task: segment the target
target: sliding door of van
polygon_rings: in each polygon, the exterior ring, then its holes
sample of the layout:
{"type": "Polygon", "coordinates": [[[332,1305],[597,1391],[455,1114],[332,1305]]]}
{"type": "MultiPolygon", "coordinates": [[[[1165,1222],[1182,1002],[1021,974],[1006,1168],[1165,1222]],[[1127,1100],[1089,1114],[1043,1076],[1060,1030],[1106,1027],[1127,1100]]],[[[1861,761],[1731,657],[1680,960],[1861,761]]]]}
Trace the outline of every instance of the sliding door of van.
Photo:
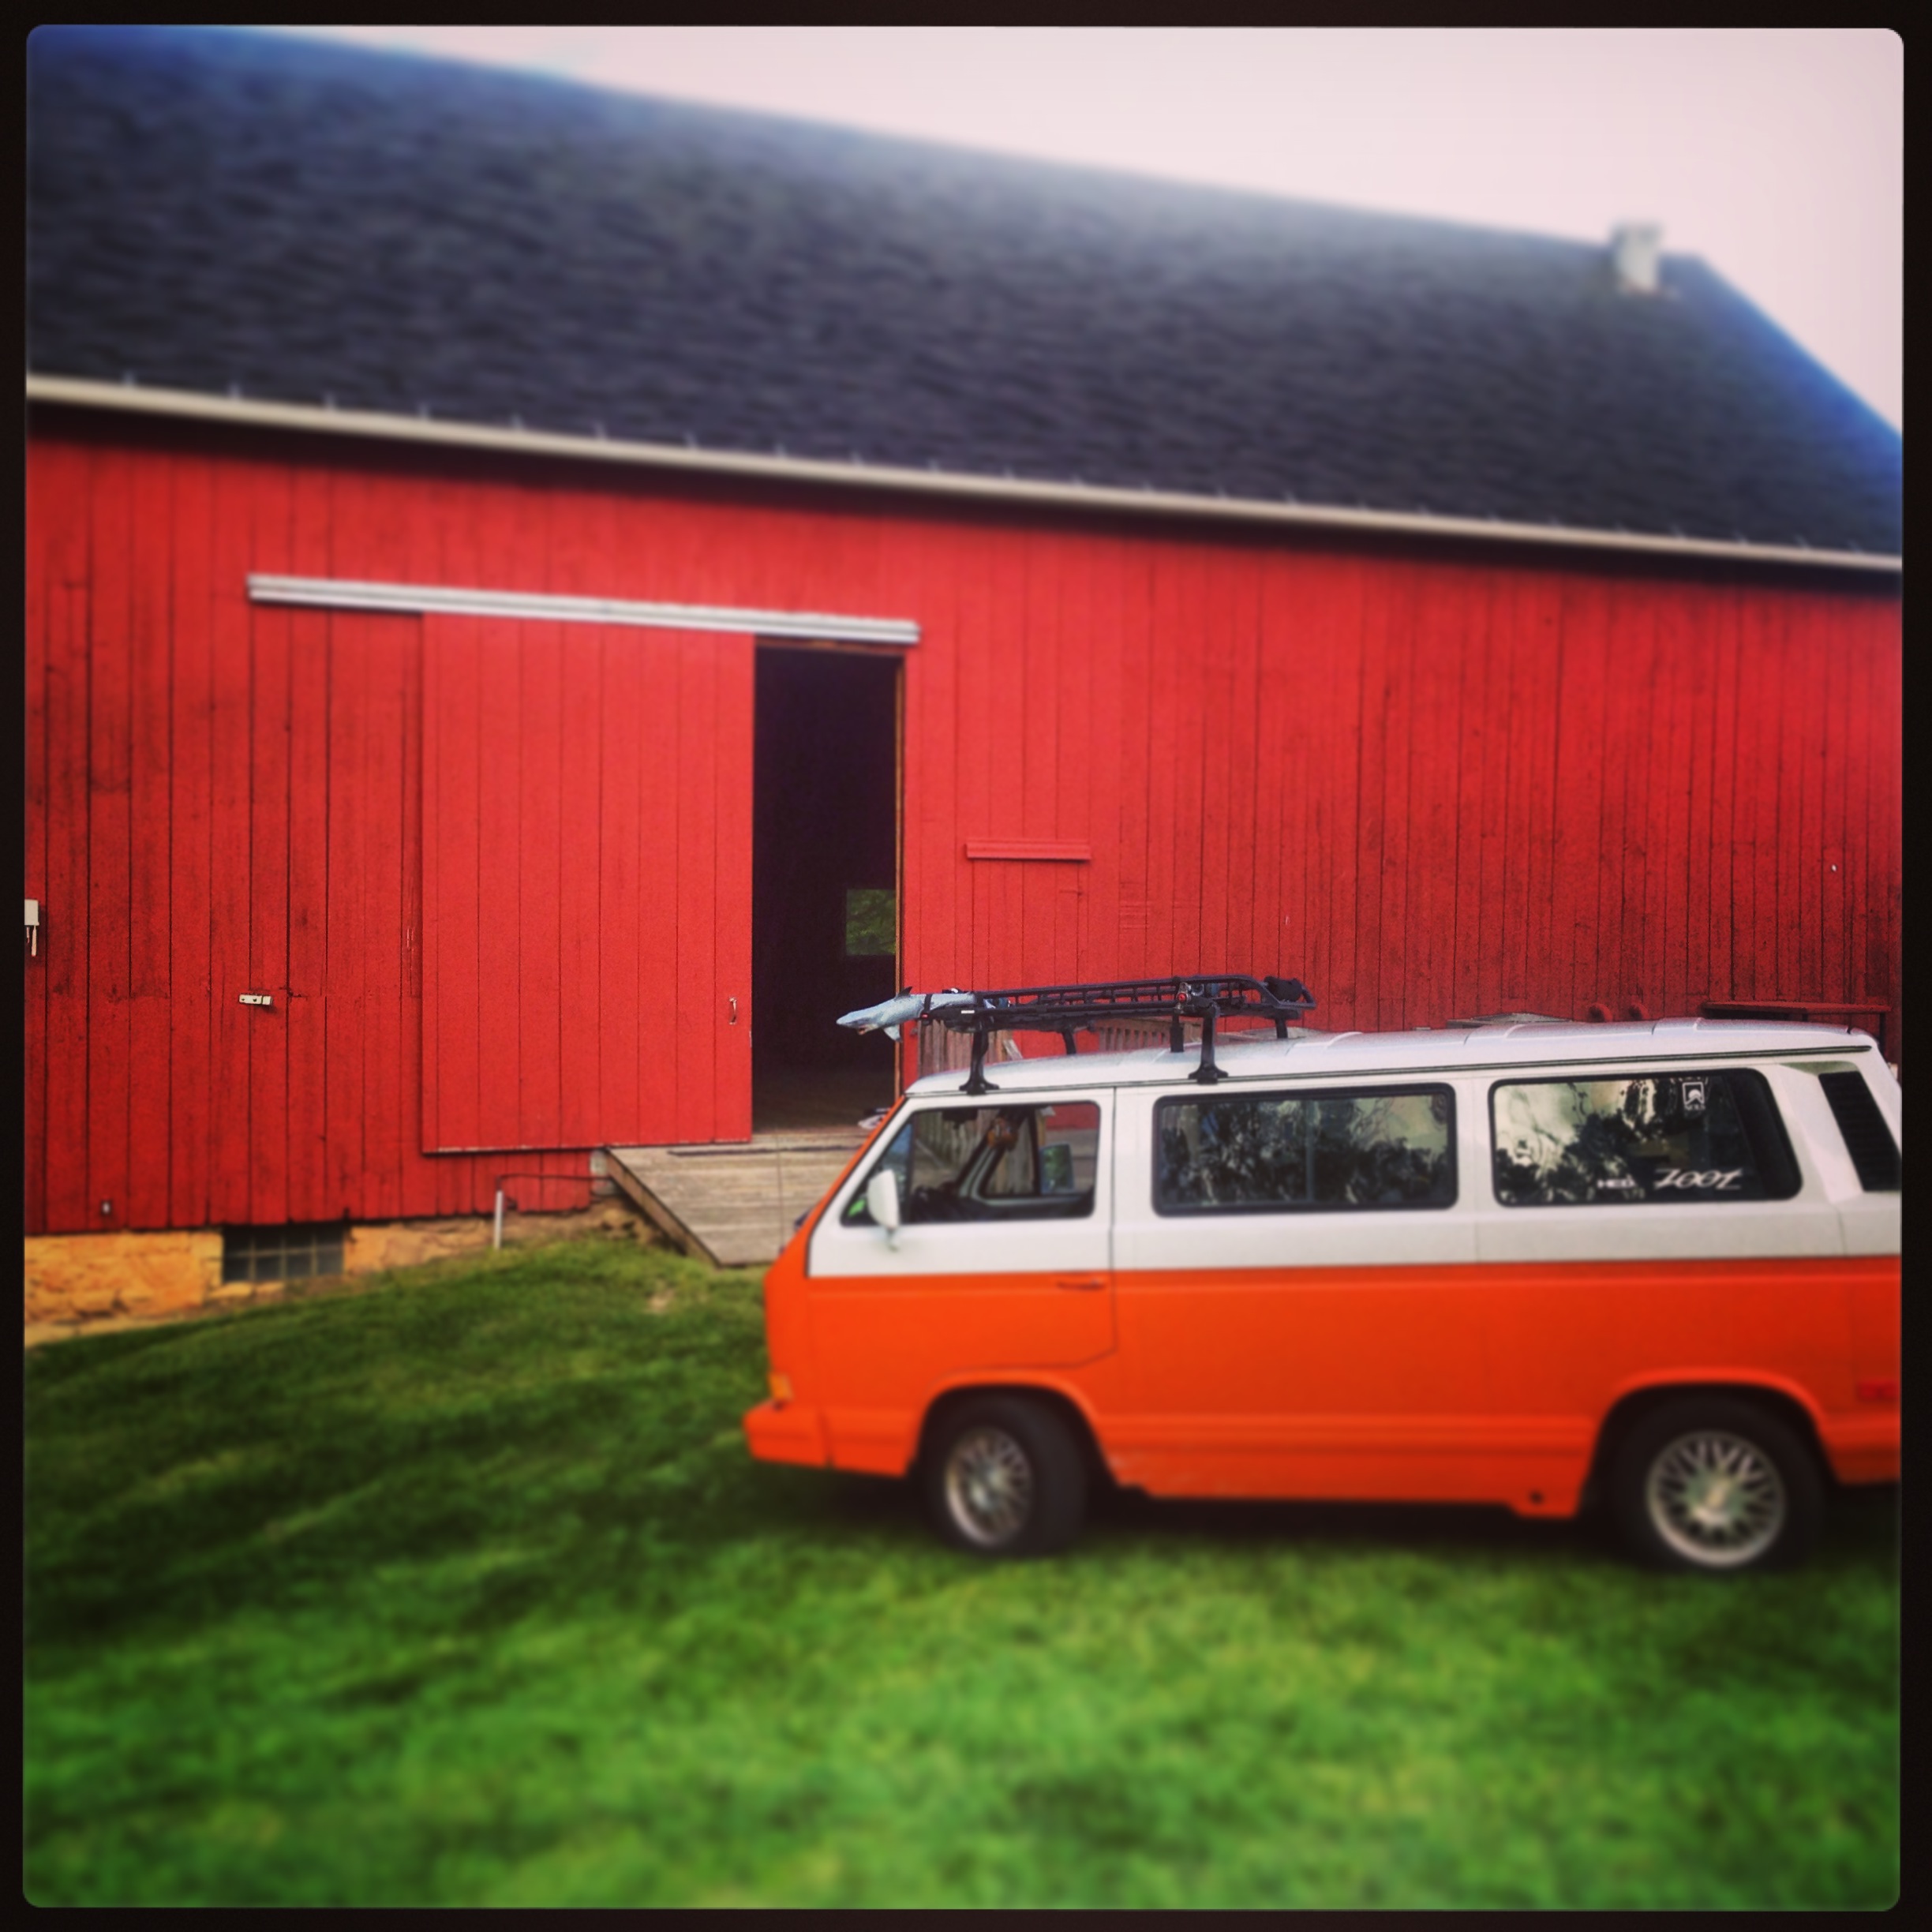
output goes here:
{"type": "Polygon", "coordinates": [[[1480,1330],[1472,1315],[1473,1234],[1458,1174],[1457,1095],[1446,1084],[1390,1082],[1306,1091],[1223,1088],[1121,1095],[1114,1290],[1120,1346],[1110,1371],[1103,1429],[1114,1474],[1160,1494],[1432,1499],[1466,1494],[1487,1396],[1480,1330]]]}

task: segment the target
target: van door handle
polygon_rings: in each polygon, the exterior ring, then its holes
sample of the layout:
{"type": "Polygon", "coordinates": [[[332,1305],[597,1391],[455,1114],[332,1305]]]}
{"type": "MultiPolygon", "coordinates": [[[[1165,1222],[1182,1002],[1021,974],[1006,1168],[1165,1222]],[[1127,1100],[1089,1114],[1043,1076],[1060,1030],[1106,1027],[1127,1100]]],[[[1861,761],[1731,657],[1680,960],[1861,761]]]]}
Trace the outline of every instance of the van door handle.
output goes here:
{"type": "Polygon", "coordinates": [[[1056,1280],[1056,1286],[1063,1290],[1078,1291],[1096,1291],[1103,1290],[1106,1284],[1103,1277],[1095,1276],[1082,1278],[1061,1278],[1056,1280]]]}

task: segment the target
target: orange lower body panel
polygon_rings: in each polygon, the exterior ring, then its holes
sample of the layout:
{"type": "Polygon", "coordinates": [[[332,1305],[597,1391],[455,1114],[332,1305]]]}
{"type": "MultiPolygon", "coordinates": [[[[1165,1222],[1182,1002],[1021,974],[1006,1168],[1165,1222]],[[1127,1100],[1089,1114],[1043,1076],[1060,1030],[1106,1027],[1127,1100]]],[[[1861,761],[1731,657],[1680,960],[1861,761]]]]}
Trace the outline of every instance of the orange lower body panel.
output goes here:
{"type": "Polygon", "coordinates": [[[1899,1411],[1895,1405],[1889,1411],[1867,1417],[1829,1419],[1820,1435],[1837,1480],[1846,1484],[1896,1481],[1901,1474],[1901,1435],[1899,1411]]]}
{"type": "Polygon", "coordinates": [[[1822,1256],[1645,1263],[1488,1264],[1117,1271],[1106,1293],[1077,1297],[1088,1328],[1063,1333],[1073,1297],[1038,1286],[1032,1307],[1011,1278],[973,1281],[818,1283],[780,1266],[767,1279],[768,1322],[784,1317],[788,1367],[805,1402],[763,1405],[745,1420],[753,1453],[766,1458],[897,1474],[909,1466],[930,1405],[949,1389],[1034,1387],[1065,1396],[1085,1417],[1116,1479],[1162,1496],[1500,1503],[1526,1515],[1568,1515],[1578,1507],[1604,1419],[1627,1397],[1670,1387],[1755,1390],[1792,1402],[1809,1419],[1837,1478],[1848,1484],[1896,1480],[1900,1464],[1897,1257],[1822,1256]]]}

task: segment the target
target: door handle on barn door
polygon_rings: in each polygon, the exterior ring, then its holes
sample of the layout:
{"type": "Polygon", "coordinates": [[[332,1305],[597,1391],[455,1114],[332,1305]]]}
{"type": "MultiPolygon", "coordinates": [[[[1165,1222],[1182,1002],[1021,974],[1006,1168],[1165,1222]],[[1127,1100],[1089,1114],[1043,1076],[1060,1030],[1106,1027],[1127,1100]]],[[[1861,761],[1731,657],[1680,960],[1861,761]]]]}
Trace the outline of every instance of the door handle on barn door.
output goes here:
{"type": "Polygon", "coordinates": [[[1056,1286],[1063,1290],[1078,1291],[1097,1291],[1103,1290],[1106,1285],[1104,1277],[1094,1276],[1078,1278],[1060,1278],[1056,1280],[1056,1286]]]}
{"type": "Polygon", "coordinates": [[[734,997],[728,998],[728,1024],[736,1025],[738,1017],[737,1002],[734,997]]]}

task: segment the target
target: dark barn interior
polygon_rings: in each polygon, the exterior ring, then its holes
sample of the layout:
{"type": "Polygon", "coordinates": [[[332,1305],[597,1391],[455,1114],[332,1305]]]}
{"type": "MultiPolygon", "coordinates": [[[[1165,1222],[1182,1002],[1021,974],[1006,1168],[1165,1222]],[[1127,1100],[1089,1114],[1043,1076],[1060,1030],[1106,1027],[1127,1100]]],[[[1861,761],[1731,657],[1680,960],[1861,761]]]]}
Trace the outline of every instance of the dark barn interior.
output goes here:
{"type": "Polygon", "coordinates": [[[762,646],[756,661],[753,884],[753,1102],[754,1131],[850,1124],[894,1097],[894,1045],[881,1032],[862,1035],[835,1024],[839,1014],[886,998],[895,989],[897,657],[832,649],[762,646]]]}

